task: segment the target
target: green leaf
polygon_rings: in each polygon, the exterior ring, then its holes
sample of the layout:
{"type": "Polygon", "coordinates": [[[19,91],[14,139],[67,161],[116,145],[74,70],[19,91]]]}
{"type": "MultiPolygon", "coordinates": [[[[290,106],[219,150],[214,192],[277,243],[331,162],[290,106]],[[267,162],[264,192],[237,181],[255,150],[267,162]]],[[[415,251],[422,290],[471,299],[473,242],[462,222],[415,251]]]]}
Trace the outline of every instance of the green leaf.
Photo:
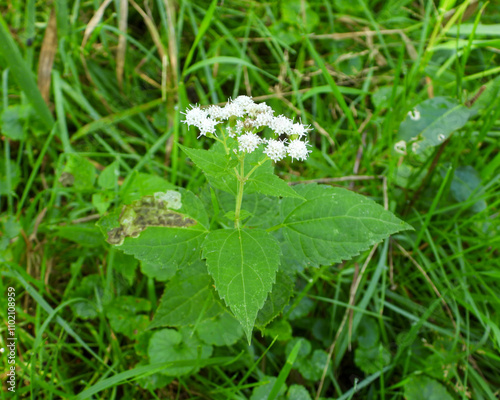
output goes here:
{"type": "MultiPolygon", "coordinates": [[[[471,166],[461,166],[456,168],[453,179],[450,186],[450,190],[453,197],[456,201],[461,203],[468,201],[475,193],[476,197],[483,189],[481,183],[481,178],[478,172],[471,166]]],[[[476,213],[484,210],[487,207],[486,200],[479,200],[471,206],[471,210],[476,213]]]]}
{"type": "Polygon", "coordinates": [[[21,140],[25,138],[25,132],[24,128],[25,120],[27,117],[27,110],[26,106],[18,105],[13,106],[9,106],[3,110],[0,117],[1,123],[1,130],[4,135],[9,138],[15,140],[21,140]]]}
{"type": "Polygon", "coordinates": [[[355,363],[361,370],[367,374],[373,374],[382,370],[386,366],[390,364],[391,360],[391,354],[380,342],[376,345],[368,348],[360,347],[355,350],[354,359],[355,363]]]}
{"type": "Polygon", "coordinates": [[[401,123],[396,141],[404,140],[405,142],[415,141],[411,148],[414,153],[420,154],[428,148],[440,145],[455,131],[463,127],[471,115],[470,110],[454,99],[443,97],[436,97],[424,101],[416,106],[414,110],[410,111],[405,120],[401,123]]]}
{"type": "Polygon", "coordinates": [[[108,305],[106,308],[106,314],[114,331],[121,333],[130,338],[135,338],[139,334],[146,330],[149,322],[149,317],[145,314],[138,314],[141,312],[147,312],[151,310],[151,304],[148,300],[131,296],[121,296],[114,299],[112,304],[108,305]]]}
{"type": "Polygon", "coordinates": [[[379,341],[379,329],[376,322],[371,318],[365,316],[361,321],[356,332],[356,338],[360,347],[365,348],[369,348],[373,347],[377,345],[379,341]]]}
{"type": "Polygon", "coordinates": [[[247,182],[246,181],[245,191],[249,193],[256,192],[261,193],[267,195],[279,197],[292,197],[301,198],[286,182],[273,173],[265,173],[259,174],[251,175],[247,182]]]}
{"type": "Polygon", "coordinates": [[[217,301],[210,277],[207,273],[206,266],[200,261],[178,271],[174,278],[167,284],[158,308],[151,324],[149,328],[168,326],[176,327],[190,325],[194,324],[208,318],[212,318],[223,311],[222,306],[217,301]]]}
{"type": "Polygon", "coordinates": [[[151,196],[158,192],[165,192],[168,190],[174,190],[178,188],[159,176],[143,173],[135,172],[129,175],[128,175],[123,184],[120,191],[120,197],[123,204],[129,204],[146,196],[151,196]]]}
{"type": "Polygon", "coordinates": [[[8,195],[12,193],[16,188],[19,184],[21,180],[21,170],[19,165],[13,160],[3,160],[0,163],[0,195],[8,195]],[[10,170],[8,175],[7,172],[7,168],[10,170]],[[8,183],[10,179],[10,189],[8,183]]]}
{"type": "Polygon", "coordinates": [[[74,313],[80,318],[85,319],[95,318],[98,314],[97,304],[101,304],[104,296],[104,290],[101,277],[95,273],[84,277],[78,286],[73,292],[73,296],[76,298],[84,298],[89,300],[78,302],[71,304],[71,307],[74,313]]]}
{"type": "MultiPolygon", "coordinates": [[[[257,193],[248,193],[245,191],[243,198],[241,210],[249,213],[250,217],[245,223],[246,226],[259,227],[267,228],[279,222],[275,221],[279,211],[279,203],[276,199],[257,193]]],[[[235,196],[229,193],[219,190],[215,190],[216,195],[220,209],[220,214],[224,215],[231,212],[234,214],[235,204],[235,196]]],[[[206,204],[211,204],[211,199],[206,198],[207,193],[205,193],[205,200],[206,204]]]]}
{"type": "MultiPolygon", "coordinates": [[[[174,380],[174,377],[170,377],[160,373],[154,373],[142,377],[137,379],[137,383],[143,388],[147,390],[154,390],[164,388],[174,380]]],[[[136,368],[139,367],[147,366],[150,364],[145,360],[144,360],[136,364],[136,368]]]]}
{"type": "MultiPolygon", "coordinates": [[[[393,86],[381,86],[371,95],[373,103],[376,109],[387,109],[391,107],[391,101],[393,89],[393,86]]],[[[401,86],[397,86],[395,96],[396,98],[402,94],[405,89],[401,86]]]]}
{"type": "MultiPolygon", "coordinates": [[[[270,394],[277,380],[277,377],[269,377],[265,376],[260,379],[260,386],[256,386],[253,390],[251,395],[250,400],[268,400],[270,394]]],[[[285,393],[287,388],[284,384],[279,391],[278,396],[283,396],[285,393]]]]}
{"type": "Polygon", "coordinates": [[[224,300],[243,327],[249,342],[254,324],[258,311],[262,308],[275,280],[276,273],[279,267],[280,249],[276,239],[264,230],[256,229],[227,229],[214,231],[208,234],[203,244],[203,256],[207,261],[208,270],[214,279],[215,285],[220,297],[224,300]]]}
{"type": "Polygon", "coordinates": [[[192,149],[179,145],[184,152],[191,160],[198,167],[207,175],[216,176],[229,173],[229,168],[234,165],[229,156],[220,153],[213,150],[192,149]]]}
{"type": "Polygon", "coordinates": [[[289,322],[283,319],[279,319],[272,322],[268,325],[262,330],[263,335],[269,337],[273,339],[276,338],[280,341],[289,341],[292,337],[292,328],[289,322]]]}
{"type": "Polygon", "coordinates": [[[237,342],[243,335],[243,329],[237,320],[228,312],[224,312],[210,319],[208,319],[198,324],[196,328],[198,336],[206,344],[218,346],[230,346],[237,342]]]}
{"type": "Polygon", "coordinates": [[[285,351],[288,358],[295,346],[297,342],[301,342],[300,348],[297,354],[296,360],[300,360],[304,359],[310,354],[312,347],[311,342],[304,338],[300,337],[294,337],[287,343],[285,351]]]}
{"type": "Polygon", "coordinates": [[[301,385],[296,384],[292,385],[291,385],[287,393],[287,400],[312,400],[312,399],[309,393],[305,387],[301,385]]]}
{"type": "Polygon", "coordinates": [[[67,155],[68,159],[61,176],[61,180],[71,186],[80,191],[89,190],[93,190],[96,176],[96,171],[94,165],[85,158],[77,154],[72,153],[67,155]]]}
{"type": "Polygon", "coordinates": [[[419,376],[412,376],[404,387],[404,393],[406,400],[453,400],[453,398],[442,384],[433,379],[421,375],[419,376]]]}
{"type": "Polygon", "coordinates": [[[282,272],[278,272],[276,276],[276,281],[264,304],[264,305],[258,314],[255,323],[259,328],[263,328],[281,313],[286,305],[288,304],[293,292],[295,282],[290,276],[282,272]]]}
{"type": "Polygon", "coordinates": [[[325,366],[330,363],[328,355],[325,351],[321,350],[315,350],[311,357],[305,359],[300,361],[298,365],[298,369],[304,378],[313,381],[318,381],[321,377],[325,366]]]}
{"type": "Polygon", "coordinates": [[[367,249],[372,245],[385,239],[393,233],[412,228],[379,205],[365,197],[345,189],[314,184],[296,186],[297,193],[305,198],[305,201],[287,198],[282,200],[281,213],[283,217],[282,230],[284,238],[290,243],[289,249],[296,258],[302,260],[307,260],[309,265],[328,265],[349,259],[367,249]]]}
{"type": "Polygon", "coordinates": [[[165,263],[160,261],[156,263],[154,262],[148,262],[142,261],[140,269],[143,274],[158,281],[166,281],[172,278],[176,273],[178,269],[178,265],[170,263],[165,263]]]}
{"type": "Polygon", "coordinates": [[[116,245],[125,253],[132,255],[150,267],[155,266],[160,268],[164,265],[180,267],[189,264],[198,258],[200,246],[207,232],[208,217],[202,203],[192,192],[180,188],[176,191],[159,192],[152,196],[147,196],[124,207],[119,217],[116,212],[101,220],[101,227],[107,234],[109,243],[116,245]]]}
{"type": "Polygon", "coordinates": [[[77,243],[82,246],[91,247],[96,247],[105,244],[101,233],[95,225],[96,224],[88,223],[87,224],[69,225],[61,226],[57,227],[56,236],[77,243]]]}
{"type": "Polygon", "coordinates": [[[119,172],[119,164],[117,160],[104,169],[99,176],[98,181],[99,186],[104,189],[111,189],[115,188],[118,180],[119,172]]]}
{"type": "Polygon", "coordinates": [[[95,193],[92,195],[92,203],[97,210],[101,215],[105,213],[108,209],[112,202],[115,196],[115,193],[106,191],[105,192],[101,192],[95,193]]]}
{"type": "MultiPolygon", "coordinates": [[[[125,254],[121,252],[114,252],[114,261],[113,266],[114,270],[120,273],[126,280],[130,287],[134,280],[136,271],[138,264],[137,260],[133,257],[125,254]]],[[[108,258],[111,253],[112,252],[108,253],[108,258]]]]}
{"type": "Polygon", "coordinates": [[[164,329],[154,333],[151,338],[148,349],[148,353],[151,364],[170,361],[188,361],[192,360],[192,366],[180,367],[169,367],[160,372],[168,376],[178,376],[193,373],[199,369],[197,361],[210,358],[212,351],[212,347],[200,343],[194,335],[190,335],[186,330],[181,332],[171,329],[164,329]]]}

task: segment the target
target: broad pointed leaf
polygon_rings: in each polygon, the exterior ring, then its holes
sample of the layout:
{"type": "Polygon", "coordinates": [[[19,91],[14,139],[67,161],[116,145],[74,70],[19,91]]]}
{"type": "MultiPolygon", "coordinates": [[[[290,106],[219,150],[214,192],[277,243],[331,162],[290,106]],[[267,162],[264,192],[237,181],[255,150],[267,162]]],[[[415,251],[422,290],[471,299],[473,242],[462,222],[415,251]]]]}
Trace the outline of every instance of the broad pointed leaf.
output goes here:
{"type": "Polygon", "coordinates": [[[213,176],[217,176],[221,174],[227,174],[229,169],[234,163],[227,155],[211,150],[194,149],[181,146],[181,148],[184,152],[205,174],[213,176]]]}
{"type": "Polygon", "coordinates": [[[310,184],[306,185],[296,185],[295,190],[307,200],[283,199],[281,206],[281,213],[283,217],[282,232],[284,237],[291,245],[287,247],[296,259],[307,260],[308,265],[328,265],[349,259],[367,249],[372,245],[383,240],[392,234],[403,230],[412,229],[411,226],[398,219],[391,213],[370,199],[342,188],[337,188],[324,185],[310,184]]]}
{"type": "Polygon", "coordinates": [[[293,292],[295,282],[290,276],[280,271],[276,275],[276,281],[263,307],[259,312],[255,323],[259,328],[263,328],[281,313],[286,305],[288,304],[293,292]]]}
{"type": "Polygon", "coordinates": [[[248,186],[248,193],[255,192],[261,193],[267,195],[279,197],[292,197],[301,198],[286,182],[273,173],[263,173],[265,174],[252,175],[246,183],[245,192],[248,186]]]}
{"type": "Polygon", "coordinates": [[[426,148],[440,145],[455,131],[463,127],[471,115],[470,110],[454,99],[443,97],[437,97],[426,100],[415,107],[415,110],[411,111],[400,126],[397,140],[412,141],[416,141],[411,150],[418,154],[422,153],[426,148]]]}
{"type": "Polygon", "coordinates": [[[176,327],[194,324],[208,318],[212,318],[223,311],[223,307],[217,300],[212,285],[211,279],[207,272],[206,266],[200,261],[178,271],[175,277],[165,285],[166,287],[159,306],[149,328],[162,327],[168,326],[172,327],[176,327]]]}
{"type": "Polygon", "coordinates": [[[159,192],[152,196],[147,196],[123,208],[118,219],[116,212],[100,221],[101,228],[107,233],[109,243],[117,245],[124,253],[132,255],[151,266],[156,266],[160,268],[165,265],[181,267],[189,264],[199,257],[200,246],[207,233],[208,217],[202,203],[192,192],[180,188],[176,191],[159,192]]]}
{"type": "Polygon", "coordinates": [[[207,260],[208,271],[214,279],[215,285],[220,297],[224,300],[243,327],[249,341],[258,311],[262,308],[275,280],[276,273],[279,267],[280,249],[276,240],[266,231],[258,229],[226,229],[210,232],[203,244],[203,255],[207,260]]]}

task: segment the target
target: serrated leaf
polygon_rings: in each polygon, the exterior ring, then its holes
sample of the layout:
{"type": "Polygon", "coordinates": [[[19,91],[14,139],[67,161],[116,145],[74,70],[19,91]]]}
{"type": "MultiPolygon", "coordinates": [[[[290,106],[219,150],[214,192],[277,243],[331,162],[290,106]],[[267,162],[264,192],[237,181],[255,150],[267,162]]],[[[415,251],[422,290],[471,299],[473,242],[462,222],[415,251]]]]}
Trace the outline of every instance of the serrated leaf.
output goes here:
{"type": "Polygon", "coordinates": [[[229,169],[234,163],[229,156],[220,153],[213,150],[192,149],[179,145],[184,152],[191,160],[195,164],[205,173],[208,175],[217,176],[228,173],[229,169]]]}
{"type": "Polygon", "coordinates": [[[259,312],[255,324],[261,328],[265,327],[268,324],[283,311],[284,307],[288,304],[293,293],[294,283],[293,279],[288,275],[282,272],[278,272],[276,276],[276,281],[262,309],[259,312]]]}
{"type": "Polygon", "coordinates": [[[396,141],[403,140],[408,142],[417,140],[411,149],[417,154],[421,154],[429,147],[437,146],[441,144],[455,131],[463,127],[468,120],[471,114],[470,110],[454,99],[443,97],[436,97],[424,101],[415,107],[401,124],[396,141]]]}
{"type": "Polygon", "coordinates": [[[404,385],[404,395],[407,400],[451,400],[453,399],[444,386],[436,380],[423,376],[414,376],[404,385]]]}
{"type": "MultiPolygon", "coordinates": [[[[245,223],[246,226],[258,227],[260,226],[267,227],[272,226],[274,221],[279,213],[279,202],[272,198],[258,193],[249,193],[245,192],[243,198],[241,209],[244,210],[250,214],[250,218],[245,223]]],[[[221,214],[225,214],[228,212],[234,212],[235,206],[235,196],[229,193],[223,191],[217,190],[216,193],[219,207],[221,208],[221,214]]]]}
{"type": "Polygon", "coordinates": [[[203,244],[203,256],[207,261],[208,270],[214,279],[215,285],[220,297],[224,300],[243,327],[249,342],[254,324],[258,311],[262,308],[275,280],[275,276],[279,266],[280,256],[280,249],[276,239],[264,230],[256,229],[225,229],[211,232],[206,238],[203,244]]]}
{"type": "Polygon", "coordinates": [[[142,261],[141,264],[141,272],[145,275],[158,281],[166,281],[170,279],[175,275],[178,268],[177,264],[160,262],[156,263],[146,262],[142,261]]]}
{"type": "Polygon", "coordinates": [[[100,246],[104,244],[103,238],[99,230],[95,225],[96,224],[88,223],[86,224],[71,225],[61,226],[57,227],[56,236],[60,237],[79,244],[80,246],[95,247],[100,246]]]}
{"type": "Polygon", "coordinates": [[[287,183],[276,175],[272,173],[265,173],[263,174],[251,175],[246,184],[245,190],[246,192],[248,187],[248,193],[256,192],[261,193],[267,195],[279,197],[292,197],[301,198],[287,183]]]}
{"type": "Polygon", "coordinates": [[[147,196],[123,208],[118,219],[116,211],[101,220],[100,228],[107,232],[109,243],[117,245],[120,250],[151,266],[172,265],[179,267],[190,264],[199,257],[200,246],[207,232],[208,217],[202,203],[192,192],[180,188],[176,191],[171,191],[155,193],[155,196],[147,196]]]}
{"type": "MultiPolygon", "coordinates": [[[[120,273],[127,281],[130,287],[134,280],[135,276],[135,272],[137,268],[138,264],[137,260],[133,257],[125,254],[121,252],[114,252],[114,259],[113,266],[114,270],[120,273]]],[[[108,259],[110,258],[111,252],[108,255],[108,259]]]]}
{"type": "Polygon", "coordinates": [[[123,204],[129,204],[146,196],[151,196],[158,192],[165,192],[168,190],[174,190],[178,188],[160,176],[143,173],[134,172],[127,176],[120,190],[120,198],[123,204]]]}
{"type": "Polygon", "coordinates": [[[284,237],[290,244],[289,249],[298,259],[307,260],[309,265],[328,265],[349,259],[367,249],[372,245],[385,239],[393,233],[413,228],[373,201],[365,197],[342,188],[331,187],[324,185],[310,184],[296,186],[297,193],[305,198],[305,201],[288,198],[282,200],[281,207],[281,213],[283,217],[282,232],[284,237]]]}
{"type": "Polygon", "coordinates": [[[206,266],[200,261],[178,271],[174,278],[167,283],[158,308],[149,328],[162,327],[166,326],[175,327],[191,325],[204,320],[205,319],[214,317],[223,311],[222,306],[218,303],[212,285],[211,279],[207,272],[206,266]]]}

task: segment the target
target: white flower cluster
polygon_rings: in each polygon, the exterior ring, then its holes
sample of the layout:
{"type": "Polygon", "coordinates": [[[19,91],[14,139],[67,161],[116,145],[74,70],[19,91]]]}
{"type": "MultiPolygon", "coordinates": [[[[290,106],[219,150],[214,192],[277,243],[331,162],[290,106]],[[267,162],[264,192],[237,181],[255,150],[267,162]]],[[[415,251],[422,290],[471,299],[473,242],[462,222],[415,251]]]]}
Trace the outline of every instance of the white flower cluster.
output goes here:
{"type": "Polygon", "coordinates": [[[198,128],[202,137],[208,134],[216,135],[216,126],[224,123],[229,137],[236,138],[239,152],[251,153],[256,150],[260,144],[265,144],[264,154],[274,161],[280,161],[288,155],[293,159],[305,161],[311,151],[306,137],[310,128],[300,123],[296,123],[283,115],[275,116],[272,108],[265,103],[255,103],[249,96],[239,96],[234,100],[230,101],[223,107],[212,105],[205,109],[194,106],[186,111],[184,123],[198,128]],[[257,134],[267,126],[274,134],[275,138],[266,139],[261,137],[257,134]]]}

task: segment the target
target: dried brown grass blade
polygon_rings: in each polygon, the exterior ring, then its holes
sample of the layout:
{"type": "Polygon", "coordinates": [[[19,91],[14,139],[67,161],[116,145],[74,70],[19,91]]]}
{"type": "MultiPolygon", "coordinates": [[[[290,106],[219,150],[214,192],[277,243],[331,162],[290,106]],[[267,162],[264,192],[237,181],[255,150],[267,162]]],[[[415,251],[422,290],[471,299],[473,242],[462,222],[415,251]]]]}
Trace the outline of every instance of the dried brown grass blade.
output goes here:
{"type": "Polygon", "coordinates": [[[38,68],[38,87],[45,102],[49,105],[51,77],[51,73],[56,52],[57,52],[57,28],[56,15],[53,8],[52,9],[44,36],[39,59],[38,68]]]}
{"type": "Polygon", "coordinates": [[[123,33],[119,35],[116,57],[116,69],[117,81],[120,89],[122,88],[123,82],[123,78],[125,62],[126,49],[127,41],[125,33],[126,33],[128,24],[128,0],[120,0],[119,18],[118,27],[119,31],[123,33]]]}
{"type": "Polygon", "coordinates": [[[83,38],[81,47],[84,48],[88,40],[92,33],[100,22],[103,16],[104,12],[107,7],[112,1],[113,0],[105,0],[99,7],[93,16],[88,23],[84,33],[84,37],[83,38]]]}
{"type": "Polygon", "coordinates": [[[139,5],[132,0],[129,1],[143,19],[147,27],[156,46],[161,60],[166,56],[166,51],[161,40],[161,38],[157,28],[152,19],[147,15],[145,11],[140,8],[139,5]]]}

